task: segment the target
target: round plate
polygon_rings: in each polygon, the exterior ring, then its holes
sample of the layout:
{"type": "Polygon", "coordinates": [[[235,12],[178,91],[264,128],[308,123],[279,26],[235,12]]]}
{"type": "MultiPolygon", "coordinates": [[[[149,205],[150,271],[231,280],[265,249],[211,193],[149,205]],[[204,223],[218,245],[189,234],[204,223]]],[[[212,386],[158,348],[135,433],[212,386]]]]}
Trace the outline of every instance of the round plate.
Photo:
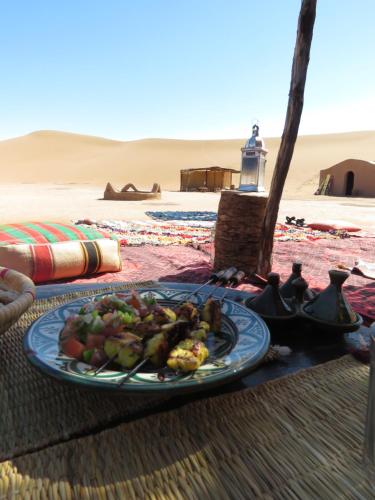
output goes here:
{"type": "MultiPolygon", "coordinates": [[[[162,391],[178,393],[199,390],[235,379],[245,374],[260,363],[268,350],[270,341],[269,331],[262,319],[254,312],[235,302],[225,299],[222,308],[222,332],[218,335],[210,334],[206,343],[210,354],[208,359],[197,371],[184,374],[168,373],[163,381],[159,380],[157,371],[143,368],[120,386],[119,383],[125,372],[109,370],[104,370],[96,376],[93,375],[91,366],[68,357],[61,352],[59,345],[59,335],[68,316],[79,311],[82,306],[94,297],[83,297],[46,313],[34,322],[26,332],[24,340],[24,350],[27,357],[32,364],[44,373],[61,381],[69,382],[88,388],[126,392],[152,393],[162,391]]],[[[172,289],[142,289],[138,292],[143,295],[151,292],[161,305],[175,305],[186,297],[188,291],[172,289]]],[[[193,301],[199,306],[203,305],[206,295],[198,294],[193,301]]],[[[107,294],[95,295],[96,298],[107,294]]],[[[129,293],[128,289],[121,293],[129,293]]]]}

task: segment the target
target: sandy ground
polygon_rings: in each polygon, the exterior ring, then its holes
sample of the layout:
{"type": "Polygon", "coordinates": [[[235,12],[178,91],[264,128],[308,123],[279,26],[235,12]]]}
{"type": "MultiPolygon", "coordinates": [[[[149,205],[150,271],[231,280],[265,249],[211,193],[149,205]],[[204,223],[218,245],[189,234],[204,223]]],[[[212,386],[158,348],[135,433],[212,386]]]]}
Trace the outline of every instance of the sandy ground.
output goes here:
{"type": "MultiPolygon", "coordinates": [[[[220,193],[196,193],[162,192],[162,199],[149,202],[140,201],[136,202],[116,201],[103,200],[103,189],[93,186],[81,186],[74,184],[61,184],[57,185],[47,184],[9,184],[0,186],[0,223],[17,222],[31,220],[67,221],[81,218],[127,220],[143,220],[149,218],[145,215],[145,211],[186,210],[201,210],[216,211],[220,198],[220,193]]],[[[361,198],[347,198],[317,197],[313,196],[306,200],[290,200],[286,199],[282,201],[279,214],[279,221],[283,223],[286,215],[304,217],[307,222],[320,221],[325,221],[329,219],[344,220],[356,224],[365,229],[375,233],[375,199],[361,198]]]]}
{"type": "MultiPolygon", "coordinates": [[[[199,141],[159,139],[150,139],[123,142],[82,135],[48,131],[41,131],[13,139],[0,142],[0,170],[2,183],[75,183],[79,185],[95,185],[104,189],[106,182],[110,181],[119,189],[130,181],[140,188],[150,189],[154,182],[158,182],[164,190],[179,190],[180,170],[186,168],[195,168],[215,165],[239,169],[241,160],[241,149],[246,139],[199,141]]],[[[287,199],[307,199],[312,196],[318,186],[319,171],[348,158],[356,158],[366,160],[375,160],[375,131],[338,134],[300,136],[297,141],[284,192],[287,199]]],[[[266,138],[266,146],[269,151],[266,169],[266,187],[268,187],[272,174],[280,141],[278,138],[266,138]]],[[[235,174],[234,183],[238,182],[238,175],[235,174]]]]}
{"type": "MultiPolygon", "coordinates": [[[[146,219],[145,212],[149,210],[217,210],[220,194],[179,193],[180,169],[217,165],[240,169],[241,149],[246,139],[207,141],[195,141],[160,139],[148,139],[136,141],[114,141],[98,137],[50,131],[39,131],[28,135],[0,142],[0,223],[30,220],[68,220],[87,217],[95,219],[146,219]],[[150,189],[154,182],[160,183],[163,191],[162,200],[150,202],[121,202],[101,200],[107,180],[111,181],[115,187],[119,188],[131,181],[140,189],[150,189]]],[[[300,136],[297,141],[280,208],[279,221],[285,221],[285,215],[304,217],[308,222],[335,219],[348,221],[375,232],[375,199],[317,197],[313,195],[318,185],[319,171],[347,158],[375,160],[375,131],[338,134],[300,136]]],[[[266,172],[266,188],[270,182],[280,141],[278,138],[268,138],[265,143],[269,151],[266,172]]],[[[239,176],[235,175],[233,181],[236,185],[239,176]]]]}

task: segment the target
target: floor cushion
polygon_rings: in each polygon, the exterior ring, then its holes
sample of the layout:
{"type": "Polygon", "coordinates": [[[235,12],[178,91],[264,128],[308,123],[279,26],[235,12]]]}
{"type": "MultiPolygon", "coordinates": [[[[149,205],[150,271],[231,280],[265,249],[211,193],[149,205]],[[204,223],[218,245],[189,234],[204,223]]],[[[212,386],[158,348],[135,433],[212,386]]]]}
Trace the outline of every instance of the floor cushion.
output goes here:
{"type": "Polygon", "coordinates": [[[96,240],[104,238],[114,238],[116,237],[105,231],[85,226],[77,225],[66,223],[44,222],[24,222],[26,223],[14,224],[0,225],[0,246],[12,244],[19,244],[26,243],[30,244],[53,243],[65,241],[96,240]]]}
{"type": "Polygon", "coordinates": [[[30,277],[35,283],[39,283],[48,281],[107,272],[118,272],[123,268],[120,256],[120,245],[119,241],[103,238],[98,240],[82,241],[69,241],[53,243],[4,245],[0,247],[0,265],[9,268],[16,270],[30,277]]]}
{"type": "Polygon", "coordinates": [[[334,230],[338,231],[355,232],[361,231],[361,228],[345,221],[328,220],[323,222],[315,222],[307,224],[307,228],[308,227],[314,230],[326,231],[330,231],[334,230]]]}

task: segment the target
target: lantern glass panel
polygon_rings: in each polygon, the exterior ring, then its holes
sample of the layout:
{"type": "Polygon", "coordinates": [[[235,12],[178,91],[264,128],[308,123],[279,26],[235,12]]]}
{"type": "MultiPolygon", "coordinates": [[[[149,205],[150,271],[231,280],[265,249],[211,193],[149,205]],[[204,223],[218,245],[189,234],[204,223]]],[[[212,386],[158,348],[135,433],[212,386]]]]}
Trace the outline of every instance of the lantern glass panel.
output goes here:
{"type": "Polygon", "coordinates": [[[258,177],[258,186],[261,188],[265,187],[264,186],[265,168],[266,161],[265,158],[261,157],[260,160],[259,170],[258,177]]]}
{"type": "Polygon", "coordinates": [[[258,157],[244,157],[242,161],[241,181],[241,185],[258,185],[258,157]]]}

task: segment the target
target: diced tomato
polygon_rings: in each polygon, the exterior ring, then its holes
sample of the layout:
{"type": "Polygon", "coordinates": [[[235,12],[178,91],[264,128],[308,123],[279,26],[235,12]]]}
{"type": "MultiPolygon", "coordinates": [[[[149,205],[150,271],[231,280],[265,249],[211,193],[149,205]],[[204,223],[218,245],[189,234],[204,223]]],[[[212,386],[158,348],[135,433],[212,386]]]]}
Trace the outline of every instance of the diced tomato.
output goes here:
{"type": "Polygon", "coordinates": [[[66,355],[77,359],[81,359],[82,357],[83,352],[86,348],[84,344],[83,344],[73,337],[71,335],[71,337],[64,339],[61,343],[62,350],[66,355]]]}
{"type": "Polygon", "coordinates": [[[120,332],[123,331],[124,325],[121,325],[117,327],[114,327],[110,325],[108,325],[102,330],[101,334],[106,337],[109,337],[115,335],[120,332]]]}
{"type": "Polygon", "coordinates": [[[72,327],[68,324],[66,324],[63,329],[61,333],[61,341],[63,341],[68,338],[72,336],[73,334],[72,327]]]}
{"type": "Polygon", "coordinates": [[[61,333],[61,337],[62,339],[72,335],[77,331],[77,323],[79,324],[81,321],[81,317],[77,315],[73,315],[67,318],[63,329],[61,333]]]}
{"type": "Polygon", "coordinates": [[[75,314],[70,316],[66,319],[66,325],[68,326],[72,326],[75,322],[79,316],[75,314]]]}
{"type": "Polygon", "coordinates": [[[102,348],[106,337],[104,335],[96,334],[87,334],[86,345],[86,349],[91,350],[89,349],[102,348]]]}
{"type": "Polygon", "coordinates": [[[141,308],[142,304],[140,298],[134,291],[130,299],[127,300],[127,303],[133,307],[138,310],[141,308]]]}

